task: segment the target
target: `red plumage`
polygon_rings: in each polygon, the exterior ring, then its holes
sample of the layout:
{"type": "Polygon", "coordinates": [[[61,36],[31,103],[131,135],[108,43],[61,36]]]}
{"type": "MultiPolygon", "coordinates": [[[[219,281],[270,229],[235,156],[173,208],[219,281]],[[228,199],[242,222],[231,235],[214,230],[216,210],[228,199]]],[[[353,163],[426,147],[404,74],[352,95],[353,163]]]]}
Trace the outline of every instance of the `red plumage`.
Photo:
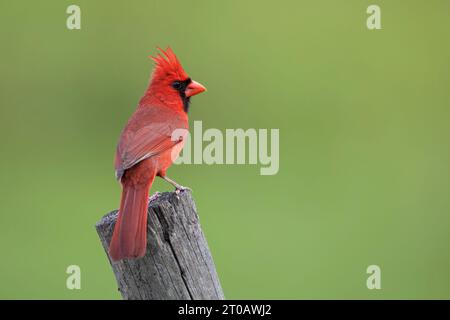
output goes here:
{"type": "Polygon", "coordinates": [[[166,171],[180,153],[184,143],[183,139],[172,139],[173,131],[179,129],[188,129],[187,105],[191,96],[205,91],[204,87],[188,77],[171,48],[164,51],[160,49],[165,58],[160,54],[152,58],[156,63],[150,83],[136,110],[129,120],[122,133],[118,144],[115,159],[116,176],[122,184],[122,193],[118,217],[110,244],[109,253],[112,260],[141,257],[145,255],[147,239],[147,215],[148,197],[151,186],[156,176],[160,176],[180,188],[178,184],[166,177],[166,171]]]}

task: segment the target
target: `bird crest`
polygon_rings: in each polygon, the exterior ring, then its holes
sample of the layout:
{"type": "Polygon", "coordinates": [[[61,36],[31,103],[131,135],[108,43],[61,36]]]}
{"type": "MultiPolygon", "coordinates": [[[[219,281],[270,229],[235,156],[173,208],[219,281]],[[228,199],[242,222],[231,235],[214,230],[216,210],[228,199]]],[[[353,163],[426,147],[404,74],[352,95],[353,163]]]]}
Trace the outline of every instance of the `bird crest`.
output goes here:
{"type": "Polygon", "coordinates": [[[153,74],[153,78],[163,78],[168,76],[172,76],[176,79],[181,80],[187,79],[188,77],[181,65],[178,59],[170,47],[165,50],[158,47],[157,49],[160,51],[156,56],[149,56],[155,63],[155,69],[153,74]]]}

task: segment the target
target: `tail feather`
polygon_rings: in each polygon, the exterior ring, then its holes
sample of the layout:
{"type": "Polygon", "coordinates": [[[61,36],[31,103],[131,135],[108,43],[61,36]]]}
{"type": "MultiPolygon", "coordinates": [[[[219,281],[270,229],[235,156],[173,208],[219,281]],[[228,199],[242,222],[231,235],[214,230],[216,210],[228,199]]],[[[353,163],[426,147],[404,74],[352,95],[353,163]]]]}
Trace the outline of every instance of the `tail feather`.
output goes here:
{"type": "Polygon", "coordinates": [[[148,196],[151,183],[148,185],[123,185],[122,196],[118,216],[109,249],[109,254],[112,260],[115,261],[127,258],[135,258],[144,256],[146,251],[147,237],[147,218],[148,196]]]}

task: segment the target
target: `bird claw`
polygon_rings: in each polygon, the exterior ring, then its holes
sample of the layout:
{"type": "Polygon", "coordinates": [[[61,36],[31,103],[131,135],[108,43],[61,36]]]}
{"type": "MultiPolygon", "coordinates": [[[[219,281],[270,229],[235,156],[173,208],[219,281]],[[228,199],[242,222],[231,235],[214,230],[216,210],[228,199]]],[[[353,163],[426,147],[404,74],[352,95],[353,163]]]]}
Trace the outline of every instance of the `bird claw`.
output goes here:
{"type": "Polygon", "coordinates": [[[156,192],[152,195],[149,197],[149,202],[152,202],[159,198],[160,194],[160,192],[156,191],[158,192],[156,192]]]}
{"type": "Polygon", "coordinates": [[[181,192],[188,191],[192,192],[192,189],[188,187],[186,187],[179,185],[181,186],[176,187],[175,192],[176,194],[180,194],[181,192]]]}

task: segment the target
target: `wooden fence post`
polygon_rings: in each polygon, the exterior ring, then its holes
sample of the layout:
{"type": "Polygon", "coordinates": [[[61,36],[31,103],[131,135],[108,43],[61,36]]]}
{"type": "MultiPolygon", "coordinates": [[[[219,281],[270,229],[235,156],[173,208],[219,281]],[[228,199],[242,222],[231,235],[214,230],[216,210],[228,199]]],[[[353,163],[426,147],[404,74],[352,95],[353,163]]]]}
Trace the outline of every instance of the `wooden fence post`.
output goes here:
{"type": "Polygon", "coordinates": [[[108,254],[108,249],[117,217],[117,210],[105,215],[96,225],[96,229],[105,250],[118,283],[118,288],[122,295],[123,299],[160,300],[174,299],[181,300],[216,299],[221,300],[224,296],[209,248],[200,226],[195,204],[189,191],[183,191],[178,194],[174,192],[159,193],[159,197],[149,203],[148,211],[147,242],[147,254],[142,258],[132,260],[128,259],[116,262],[112,262],[108,254]]]}

